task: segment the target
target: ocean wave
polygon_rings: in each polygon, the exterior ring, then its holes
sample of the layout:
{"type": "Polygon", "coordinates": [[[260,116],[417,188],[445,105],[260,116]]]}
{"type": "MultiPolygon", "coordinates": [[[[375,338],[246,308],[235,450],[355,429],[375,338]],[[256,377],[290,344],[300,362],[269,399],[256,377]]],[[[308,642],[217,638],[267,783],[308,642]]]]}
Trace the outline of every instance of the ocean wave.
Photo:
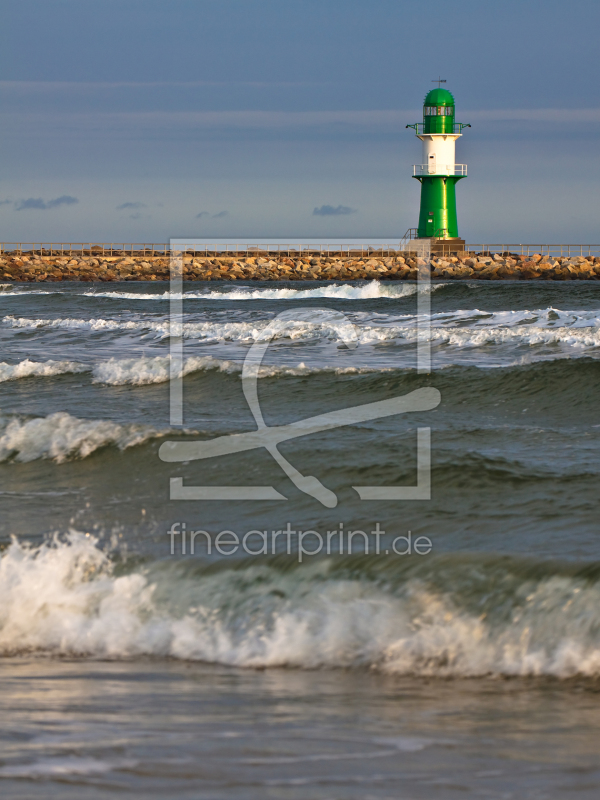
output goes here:
{"type": "Polygon", "coordinates": [[[144,330],[154,330],[163,335],[168,335],[169,325],[167,320],[160,322],[97,318],[88,319],[76,318],[37,318],[17,317],[13,315],[8,315],[2,318],[2,323],[8,327],[19,329],[41,329],[45,328],[56,329],[71,329],[95,331],[144,330]]]}
{"type": "Polygon", "coordinates": [[[29,287],[25,288],[22,284],[12,284],[11,288],[2,292],[0,299],[20,297],[26,297],[44,295],[48,295],[63,294],[63,292],[37,289],[33,289],[29,287]]]}
{"type": "MultiPolygon", "coordinates": [[[[17,317],[11,315],[3,317],[2,323],[12,328],[35,329],[53,329],[101,331],[139,331],[145,333],[154,333],[156,337],[162,339],[171,335],[171,327],[168,319],[142,321],[98,318],[93,319],[65,318],[50,319],[17,317]]],[[[252,322],[215,322],[211,321],[187,322],[177,328],[185,338],[209,343],[230,341],[248,343],[256,341],[271,322],[271,318],[252,322]]],[[[310,322],[299,316],[298,320],[289,319],[289,327],[279,330],[274,339],[312,340],[325,338],[345,341],[348,333],[348,324],[310,322]]],[[[390,338],[394,338],[394,328],[365,328],[358,328],[356,332],[363,333],[366,342],[371,340],[375,331],[381,330],[381,335],[390,338]]]]}
{"type": "Polygon", "coordinates": [[[590,327],[582,328],[545,328],[528,325],[518,325],[514,327],[488,327],[476,329],[462,328],[453,329],[432,327],[429,332],[417,331],[410,329],[404,331],[396,330],[396,338],[427,340],[433,343],[451,345],[458,347],[479,347],[484,345],[509,344],[519,344],[531,346],[554,344],[560,344],[578,348],[594,348],[600,345],[600,329],[590,327]]]}
{"type": "Polygon", "coordinates": [[[44,362],[37,362],[26,359],[16,364],[9,364],[5,362],[0,362],[0,383],[13,380],[30,377],[49,377],[71,373],[79,373],[87,371],[88,367],[77,362],[69,361],[55,361],[51,360],[44,362]]]}
{"type": "Polygon", "coordinates": [[[169,430],[159,431],[149,427],[136,424],[121,425],[110,421],[80,419],[62,411],[44,417],[25,419],[17,417],[8,417],[0,418],[0,463],[5,461],[28,462],[40,459],[49,459],[59,463],[72,459],[85,458],[100,449],[109,446],[115,446],[122,450],[142,444],[150,439],[167,435],[169,430]]]}
{"type": "MultiPolygon", "coordinates": [[[[597,309],[589,310],[574,310],[558,309],[551,306],[546,308],[528,309],[502,310],[490,311],[478,308],[466,309],[454,309],[431,314],[428,318],[434,325],[440,324],[448,326],[468,324],[479,327],[485,327],[489,326],[513,328],[522,325],[544,328],[600,328],[600,314],[597,309]]],[[[422,317],[422,321],[427,321],[427,317],[422,317]]]]}
{"type": "MultiPolygon", "coordinates": [[[[598,383],[600,379],[600,359],[582,354],[580,358],[572,358],[570,354],[556,353],[552,358],[541,358],[538,361],[528,356],[508,364],[497,364],[492,368],[487,365],[454,363],[450,361],[432,373],[431,383],[442,393],[444,406],[460,408],[467,404],[479,409],[497,409],[492,413],[496,417],[498,407],[507,413],[518,415],[513,417],[513,425],[518,425],[518,417],[526,411],[532,415],[526,419],[530,425],[537,414],[540,426],[547,430],[549,424],[555,424],[566,408],[577,414],[576,418],[579,423],[585,421],[593,426],[598,383]],[[550,412],[553,415],[554,423],[543,416],[550,412]]],[[[414,391],[423,385],[423,376],[411,368],[381,375],[364,375],[353,381],[353,397],[367,397],[385,387],[385,390],[394,393],[414,391]]],[[[461,464],[460,469],[454,471],[457,479],[469,463],[461,464]]],[[[323,396],[328,396],[329,386],[321,389],[323,396]]],[[[502,425],[507,423],[502,413],[500,417],[502,425]]],[[[562,459],[553,462],[554,467],[563,462],[562,459]]],[[[502,438],[501,428],[498,428],[497,437],[502,438]]],[[[550,465],[544,464],[544,474],[550,465]]],[[[477,464],[473,464],[474,472],[477,472],[477,464]]],[[[332,381],[331,391],[336,391],[332,381]]]]}
{"type": "MultiPolygon", "coordinates": [[[[170,380],[172,358],[168,357],[143,357],[136,359],[112,359],[95,365],[93,369],[93,382],[111,385],[141,385],[158,384],[170,380]]],[[[259,378],[286,376],[303,376],[326,373],[342,375],[387,372],[391,370],[365,367],[311,367],[302,362],[295,366],[261,365],[258,374],[259,378]]],[[[185,358],[175,377],[182,377],[198,372],[214,371],[229,374],[241,374],[244,362],[216,358],[208,356],[185,358]]]]}
{"type": "MultiPolygon", "coordinates": [[[[600,320],[595,311],[590,313],[565,311],[552,315],[549,311],[487,312],[475,309],[437,314],[427,320],[408,317],[384,318],[379,322],[358,317],[358,322],[351,321],[359,344],[429,341],[433,344],[451,345],[458,348],[470,348],[500,344],[537,345],[560,344],[575,348],[594,348],[600,346],[600,320]],[[401,320],[410,324],[394,324],[401,320]]],[[[23,318],[10,315],[3,318],[2,323],[13,328],[30,328],[71,329],[95,331],[139,331],[144,334],[153,334],[160,339],[171,336],[171,327],[168,319],[151,320],[89,319],[66,318],[48,319],[23,318]]],[[[270,319],[254,321],[214,321],[184,322],[177,330],[184,338],[208,343],[228,341],[246,343],[256,341],[270,324],[270,319]]],[[[346,341],[348,332],[348,323],[310,321],[300,315],[297,320],[290,318],[288,326],[279,330],[274,339],[346,341]]]]}
{"type": "MultiPolygon", "coordinates": [[[[424,324],[396,325],[389,323],[378,325],[362,324],[354,326],[358,344],[368,345],[381,343],[429,341],[433,344],[452,345],[459,348],[470,348],[493,344],[520,344],[532,346],[543,344],[562,344],[578,348],[597,347],[600,343],[600,329],[593,327],[538,327],[533,325],[464,327],[444,327],[434,324],[428,326],[424,324]]],[[[261,323],[240,322],[220,323],[215,322],[185,323],[182,331],[184,338],[213,342],[227,341],[246,342],[255,342],[269,323],[265,321],[261,323]]],[[[313,323],[299,320],[298,323],[278,332],[274,338],[296,340],[322,340],[343,341],[347,338],[348,326],[334,323],[313,323]]]]}
{"type": "MultiPolygon", "coordinates": [[[[171,379],[171,356],[143,356],[138,358],[113,358],[91,365],[67,361],[34,362],[27,359],[13,365],[0,362],[0,382],[32,377],[48,377],[76,373],[91,373],[93,383],[116,386],[125,385],[139,386],[164,383],[171,379]]],[[[303,376],[326,373],[342,375],[390,372],[392,368],[355,366],[337,367],[311,367],[300,361],[296,366],[261,365],[258,378],[286,376],[303,376]]],[[[241,374],[243,366],[242,361],[215,358],[211,356],[188,357],[183,360],[182,368],[177,371],[176,377],[182,377],[199,372],[207,372],[214,371],[229,374],[241,374]]]]}
{"type": "Polygon", "coordinates": [[[447,284],[431,284],[427,286],[420,286],[416,284],[408,284],[382,283],[377,280],[358,285],[353,283],[326,285],[308,289],[286,288],[267,288],[255,289],[251,286],[233,287],[225,286],[222,290],[201,292],[192,290],[181,293],[167,291],[160,293],[144,293],[109,291],[100,292],[90,291],[82,294],[87,297],[99,297],[132,300],[161,300],[182,299],[243,301],[254,300],[293,300],[316,299],[357,300],[384,298],[393,299],[411,296],[419,292],[433,292],[447,284]]]}
{"type": "Polygon", "coordinates": [[[243,667],[370,668],[390,673],[436,676],[549,675],[560,677],[600,675],[600,564],[565,565],[486,555],[422,557],[353,556],[324,558],[299,565],[291,555],[208,565],[199,560],[163,562],[115,570],[113,561],[92,536],[72,532],[65,538],[34,547],[13,541],[0,557],[0,654],[11,655],[29,652],[120,659],[148,655],[227,664],[243,667]]]}
{"type": "MultiPolygon", "coordinates": [[[[119,359],[113,358],[95,365],[93,369],[93,382],[116,386],[121,385],[146,385],[163,383],[171,379],[171,358],[157,356],[126,359],[119,359]]],[[[241,373],[242,367],[240,362],[216,359],[210,356],[203,357],[191,357],[183,361],[182,366],[177,372],[175,377],[182,377],[196,372],[214,370],[226,373],[241,373]]]]}

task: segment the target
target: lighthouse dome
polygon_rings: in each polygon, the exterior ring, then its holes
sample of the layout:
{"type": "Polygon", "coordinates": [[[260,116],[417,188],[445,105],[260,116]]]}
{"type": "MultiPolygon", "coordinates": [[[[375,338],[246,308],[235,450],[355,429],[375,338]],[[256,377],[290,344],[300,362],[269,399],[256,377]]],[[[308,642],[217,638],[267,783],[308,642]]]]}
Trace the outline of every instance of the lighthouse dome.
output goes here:
{"type": "Polygon", "coordinates": [[[424,133],[431,133],[442,134],[453,133],[454,129],[454,117],[455,111],[453,95],[447,90],[440,87],[431,90],[426,96],[424,100],[423,114],[424,126],[424,133]]]}
{"type": "Polygon", "coordinates": [[[424,100],[424,106],[454,106],[455,103],[453,95],[447,90],[443,88],[433,88],[426,96],[424,100]]]}

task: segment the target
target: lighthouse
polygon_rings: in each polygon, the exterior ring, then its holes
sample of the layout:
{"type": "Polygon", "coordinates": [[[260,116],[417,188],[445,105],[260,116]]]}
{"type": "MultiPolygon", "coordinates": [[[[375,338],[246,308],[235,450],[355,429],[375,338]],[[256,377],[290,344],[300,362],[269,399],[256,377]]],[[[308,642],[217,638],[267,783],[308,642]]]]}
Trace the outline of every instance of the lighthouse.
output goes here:
{"type": "Polygon", "coordinates": [[[422,144],[422,164],[413,165],[413,177],[421,183],[421,194],[419,222],[415,238],[439,241],[439,250],[448,251],[454,244],[457,250],[464,248],[464,242],[459,239],[456,208],[455,187],[457,182],[467,176],[467,164],[455,164],[455,143],[461,137],[463,128],[472,127],[468,124],[455,122],[455,103],[453,95],[440,85],[446,81],[439,79],[437,88],[432,89],[425,97],[423,108],[423,122],[405,126],[414,129],[422,144]]]}

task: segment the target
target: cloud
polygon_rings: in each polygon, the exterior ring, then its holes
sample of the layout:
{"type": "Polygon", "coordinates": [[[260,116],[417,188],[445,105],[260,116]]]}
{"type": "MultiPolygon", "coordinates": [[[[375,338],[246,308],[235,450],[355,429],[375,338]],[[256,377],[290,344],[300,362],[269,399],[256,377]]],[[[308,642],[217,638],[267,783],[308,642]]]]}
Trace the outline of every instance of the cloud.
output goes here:
{"type": "Polygon", "coordinates": [[[74,197],[66,195],[61,196],[61,197],[48,201],[46,205],[47,208],[52,208],[57,207],[61,205],[69,205],[78,204],[79,200],[74,197]]]}
{"type": "Polygon", "coordinates": [[[47,202],[40,198],[30,198],[23,200],[16,204],[16,210],[48,210],[63,205],[71,205],[79,203],[78,199],[74,197],[66,195],[62,196],[48,201],[47,202]]]}
{"type": "Polygon", "coordinates": [[[146,208],[146,204],[139,202],[126,202],[116,207],[116,210],[139,209],[146,208]]]}
{"type": "Polygon", "coordinates": [[[46,204],[44,200],[40,198],[30,198],[22,201],[16,205],[16,210],[32,210],[30,209],[44,210],[47,208],[46,204]]]}
{"type": "Polygon", "coordinates": [[[196,215],[196,219],[201,219],[205,217],[210,217],[213,219],[217,219],[222,218],[228,216],[229,212],[227,210],[223,210],[219,212],[211,215],[209,212],[203,211],[196,215]]]}
{"type": "Polygon", "coordinates": [[[327,216],[346,215],[356,213],[357,210],[346,206],[340,205],[335,207],[331,205],[323,205],[320,207],[315,207],[313,211],[313,215],[322,216],[327,216]]]}

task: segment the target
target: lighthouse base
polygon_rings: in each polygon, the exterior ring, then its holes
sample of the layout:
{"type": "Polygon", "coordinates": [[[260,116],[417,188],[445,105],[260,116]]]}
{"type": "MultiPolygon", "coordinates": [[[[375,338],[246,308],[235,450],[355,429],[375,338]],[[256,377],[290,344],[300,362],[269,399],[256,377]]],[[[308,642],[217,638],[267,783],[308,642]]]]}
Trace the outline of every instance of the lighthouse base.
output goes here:
{"type": "Polygon", "coordinates": [[[464,252],[465,246],[465,240],[461,238],[450,238],[448,239],[433,239],[431,243],[431,253],[437,255],[447,255],[458,252],[464,252]]]}

